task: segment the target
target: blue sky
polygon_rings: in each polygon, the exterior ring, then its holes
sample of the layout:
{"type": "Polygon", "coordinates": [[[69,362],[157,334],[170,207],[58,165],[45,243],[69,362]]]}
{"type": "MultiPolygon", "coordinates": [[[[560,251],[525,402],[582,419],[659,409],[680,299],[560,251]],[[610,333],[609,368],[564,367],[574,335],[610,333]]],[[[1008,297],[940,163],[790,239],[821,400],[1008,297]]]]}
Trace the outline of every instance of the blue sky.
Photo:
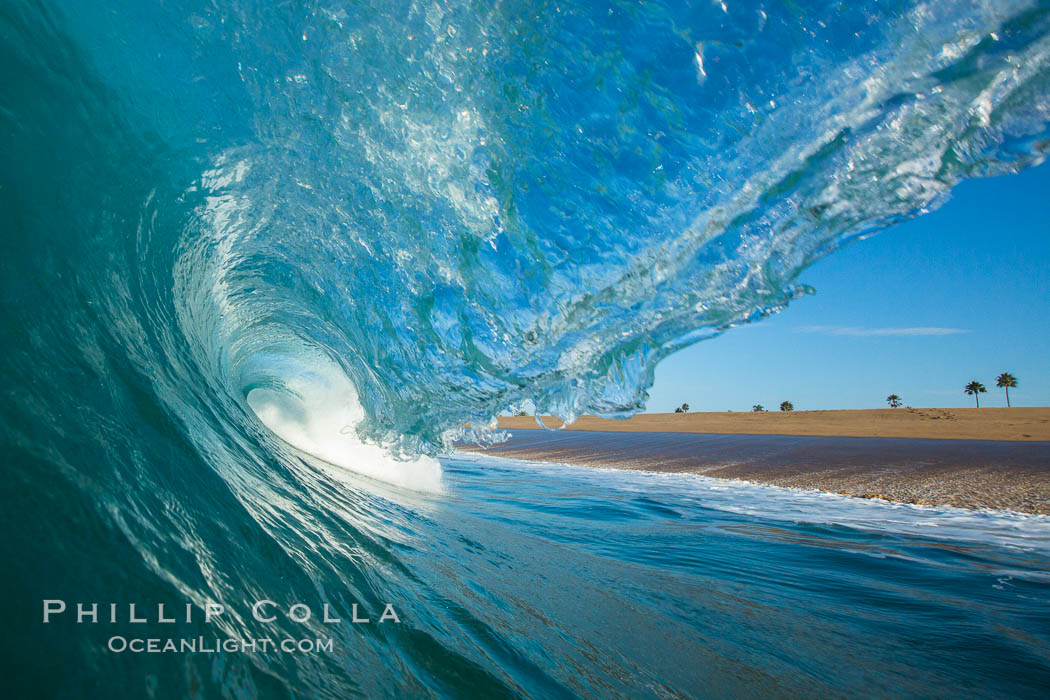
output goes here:
{"type": "Polygon", "coordinates": [[[783,399],[793,401],[796,410],[886,407],[885,396],[897,392],[910,407],[973,407],[973,398],[963,393],[963,386],[973,378],[984,383],[989,393],[981,395],[981,406],[1006,406],[1002,390],[995,388],[995,376],[1006,370],[1017,376],[1020,385],[1010,393],[1013,406],[1050,405],[1050,167],[1048,163],[1013,176],[963,181],[941,209],[852,244],[811,266],[798,280],[815,287],[818,293],[798,300],[778,315],[683,350],[659,365],[647,411],[666,412],[687,401],[693,410],[745,411],[758,402],[773,410],[783,399]]]}

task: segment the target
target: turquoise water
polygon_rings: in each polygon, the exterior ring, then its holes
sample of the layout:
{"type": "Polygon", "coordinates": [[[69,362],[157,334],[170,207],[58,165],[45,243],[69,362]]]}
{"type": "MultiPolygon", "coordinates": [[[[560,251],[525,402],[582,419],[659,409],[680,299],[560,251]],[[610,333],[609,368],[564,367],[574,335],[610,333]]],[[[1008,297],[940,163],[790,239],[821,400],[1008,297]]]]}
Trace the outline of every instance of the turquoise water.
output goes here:
{"type": "Polygon", "coordinates": [[[643,406],[656,362],[677,349],[778,311],[808,289],[794,283],[805,266],[854,239],[938,206],[962,178],[1015,172],[1044,160],[1050,120],[1050,8],[1045,2],[555,3],[413,3],[7,0],[0,5],[0,304],[2,585],[4,682],[11,696],[319,696],[417,694],[641,695],[842,692],[1031,694],[1047,679],[1044,521],[1000,516],[953,517],[902,531],[878,514],[793,517],[796,505],[773,496],[745,514],[720,507],[729,492],[608,473],[504,467],[440,457],[458,438],[497,439],[486,423],[502,410],[628,415],[643,406]],[[337,627],[338,652],[306,654],[132,654],[106,650],[113,632],[230,638],[321,635],[321,622],[255,621],[249,606],[262,598],[350,615],[355,602],[375,617],[392,602],[403,622],[337,627]],[[176,623],[41,623],[43,600],[229,608],[219,620],[176,623]]]}
{"type": "MultiPolygon", "coordinates": [[[[191,557],[172,557],[162,571],[187,587],[210,580],[231,604],[241,596],[307,604],[319,613],[327,601],[344,624],[234,621],[167,625],[74,625],[68,616],[43,627],[37,602],[17,636],[15,694],[137,696],[154,687],[160,697],[180,697],[199,687],[202,697],[348,696],[719,697],[743,696],[1042,697],[1050,680],[1050,521],[1048,517],[897,505],[680,475],[600,470],[466,456],[443,460],[447,494],[430,496],[390,489],[343,470],[306,460],[278,493],[251,488],[236,505],[219,498],[211,516],[198,515],[194,530],[168,534],[191,546],[191,557]],[[219,635],[241,638],[335,638],[334,652],[317,654],[117,655],[104,651],[110,636],[219,635]],[[354,601],[376,616],[386,602],[393,604],[403,622],[362,626],[347,623],[354,601]]],[[[90,572],[64,563],[65,587],[56,572],[45,572],[46,595],[71,600],[170,601],[169,612],[189,593],[156,573],[128,580],[135,558],[90,564],[90,572]]],[[[49,527],[61,528],[71,516],[55,513],[49,527]]],[[[136,556],[110,544],[113,555],[136,556]]]]}

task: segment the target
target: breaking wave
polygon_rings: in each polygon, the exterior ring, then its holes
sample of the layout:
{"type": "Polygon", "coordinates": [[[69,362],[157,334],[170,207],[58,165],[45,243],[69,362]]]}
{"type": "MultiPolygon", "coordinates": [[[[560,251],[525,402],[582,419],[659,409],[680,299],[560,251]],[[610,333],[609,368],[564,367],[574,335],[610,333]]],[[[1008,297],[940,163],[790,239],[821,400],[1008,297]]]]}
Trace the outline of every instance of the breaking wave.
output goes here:
{"type": "Polygon", "coordinates": [[[331,4],[173,3],[147,11],[118,1],[108,9],[61,2],[50,12],[16,2],[5,11],[7,34],[26,39],[7,48],[10,71],[3,99],[11,170],[36,160],[42,184],[68,177],[63,198],[42,198],[12,182],[18,209],[44,217],[90,250],[79,260],[74,292],[120,334],[121,352],[139,360],[168,411],[192,423],[202,410],[188,396],[204,392],[219,414],[242,412],[252,391],[289,394],[311,362],[355,397],[353,438],[384,444],[403,457],[445,449],[467,423],[483,426],[500,411],[522,407],[571,419],[585,411],[625,416],[643,407],[657,361],[681,347],[781,309],[807,288],[793,283],[805,266],[850,240],[939,205],[960,178],[1017,171],[1045,157],[1049,105],[1047,6],[1032,2],[723,4],[706,1],[682,4],[393,3],[380,9],[331,4]]]}

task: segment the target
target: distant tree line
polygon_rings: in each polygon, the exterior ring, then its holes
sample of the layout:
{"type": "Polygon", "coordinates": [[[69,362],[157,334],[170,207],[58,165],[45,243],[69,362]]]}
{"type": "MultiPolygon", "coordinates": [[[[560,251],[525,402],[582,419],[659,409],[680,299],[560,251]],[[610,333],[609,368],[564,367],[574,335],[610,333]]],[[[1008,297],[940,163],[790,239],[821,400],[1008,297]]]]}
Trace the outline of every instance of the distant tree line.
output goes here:
{"type": "MultiPolygon", "coordinates": [[[[1009,390],[1018,386],[1018,380],[1014,375],[1008,372],[1003,372],[996,379],[996,387],[1004,389],[1007,407],[1011,407],[1009,390]]],[[[974,396],[978,409],[979,407],[979,394],[988,392],[986,388],[980,381],[974,380],[964,386],[964,393],[974,396]]],[[[901,396],[894,393],[886,396],[886,401],[890,408],[897,408],[903,405],[903,400],[901,396]]],[[[794,410],[793,402],[788,401],[782,401],[778,409],[783,412],[789,412],[794,410]]],[[[675,413],[687,413],[689,409],[689,403],[684,403],[679,407],[675,409],[675,413]]],[[[751,412],[765,412],[768,410],[761,404],[753,404],[751,412]]]]}
{"type": "MultiPolygon", "coordinates": [[[[1004,389],[1008,409],[1011,405],[1009,391],[1010,388],[1015,388],[1018,384],[1017,378],[1009,372],[1002,372],[996,379],[996,387],[1004,389]]],[[[973,380],[964,386],[964,393],[968,395],[974,396],[976,408],[980,408],[979,399],[979,394],[988,392],[986,388],[979,380],[973,380]]]]}
{"type": "MultiPolygon", "coordinates": [[[[1018,384],[1017,378],[1012,374],[1008,372],[1002,372],[996,379],[996,387],[1004,389],[1006,399],[1007,407],[1011,407],[1009,388],[1015,388],[1018,384]]],[[[968,395],[974,396],[976,408],[980,408],[979,399],[979,395],[987,392],[985,385],[977,380],[972,380],[964,386],[964,393],[968,395]]],[[[902,406],[902,400],[900,396],[895,394],[891,394],[885,399],[891,408],[896,408],[902,406]]]]}

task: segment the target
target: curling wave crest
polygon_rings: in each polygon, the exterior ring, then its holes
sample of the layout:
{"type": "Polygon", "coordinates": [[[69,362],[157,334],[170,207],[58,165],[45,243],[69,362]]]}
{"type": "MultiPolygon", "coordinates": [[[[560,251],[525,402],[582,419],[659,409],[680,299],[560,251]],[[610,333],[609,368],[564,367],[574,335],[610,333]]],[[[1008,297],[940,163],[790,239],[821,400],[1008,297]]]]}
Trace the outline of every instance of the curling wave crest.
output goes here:
{"type": "Polygon", "coordinates": [[[351,389],[357,439],[386,446],[399,460],[446,449],[470,422],[478,439],[498,412],[522,407],[571,419],[585,411],[625,417],[643,407],[656,363],[677,349],[780,310],[808,288],[794,281],[808,264],[857,237],[938,206],[961,178],[1017,171],[1044,159],[1050,120],[1050,22],[1045,2],[721,3],[682,3],[393,2],[380,7],[325,3],[176,3],[152,10],[159,53],[138,44],[131,26],[112,24],[81,3],[58,3],[64,29],[95,73],[89,77],[129,143],[123,179],[161,159],[165,175],[140,202],[135,269],[159,288],[137,287],[164,308],[178,366],[188,348],[212,392],[244,409],[250,396],[298,395],[293,386],[307,363],[351,389]]]}

